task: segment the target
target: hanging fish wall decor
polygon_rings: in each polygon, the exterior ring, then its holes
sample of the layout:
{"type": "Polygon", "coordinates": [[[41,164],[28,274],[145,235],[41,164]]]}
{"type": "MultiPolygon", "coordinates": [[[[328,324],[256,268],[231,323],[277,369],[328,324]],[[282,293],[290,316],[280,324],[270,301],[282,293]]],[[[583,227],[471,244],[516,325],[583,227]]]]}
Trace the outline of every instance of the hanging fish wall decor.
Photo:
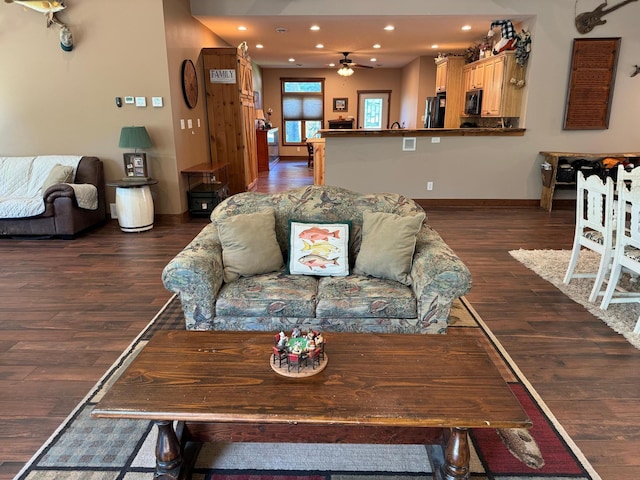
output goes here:
{"type": "Polygon", "coordinates": [[[47,28],[54,24],[58,25],[60,28],[60,45],[63,51],[70,52],[73,48],[73,37],[71,32],[67,25],[58,20],[55,16],[55,14],[65,9],[67,5],[62,1],[26,0],[5,0],[5,3],[12,3],[20,5],[27,9],[30,9],[36,11],[45,15],[47,28]]]}

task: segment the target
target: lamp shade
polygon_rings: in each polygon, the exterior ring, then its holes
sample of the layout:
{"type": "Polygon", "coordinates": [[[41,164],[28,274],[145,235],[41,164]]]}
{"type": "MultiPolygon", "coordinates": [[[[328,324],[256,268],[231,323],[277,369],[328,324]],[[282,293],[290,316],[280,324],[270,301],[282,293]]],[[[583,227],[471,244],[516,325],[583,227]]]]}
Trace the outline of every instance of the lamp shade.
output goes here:
{"type": "Polygon", "coordinates": [[[255,112],[256,119],[263,120],[265,119],[265,115],[263,110],[261,109],[256,109],[255,112]]]}
{"type": "Polygon", "coordinates": [[[338,71],[337,72],[339,75],[347,77],[353,75],[354,71],[352,68],[346,65],[342,65],[338,71]]]}
{"type": "Polygon", "coordinates": [[[120,148],[130,148],[139,149],[148,148],[153,146],[145,126],[127,126],[122,128],[120,136],[119,145],[120,148]]]}

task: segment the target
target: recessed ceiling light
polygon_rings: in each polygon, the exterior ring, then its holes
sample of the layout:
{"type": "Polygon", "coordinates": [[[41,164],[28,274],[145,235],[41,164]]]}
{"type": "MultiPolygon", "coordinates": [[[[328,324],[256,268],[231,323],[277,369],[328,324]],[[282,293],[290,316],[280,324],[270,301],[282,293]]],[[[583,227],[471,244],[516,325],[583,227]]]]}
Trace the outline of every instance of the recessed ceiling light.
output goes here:
{"type": "Polygon", "coordinates": [[[328,66],[333,67],[335,67],[335,63],[329,63],[328,66]]]}
{"type": "Polygon", "coordinates": [[[240,26],[238,26],[237,29],[241,31],[246,31],[247,29],[247,27],[242,25],[240,26]]]}
{"type": "Polygon", "coordinates": [[[382,47],[381,46],[380,44],[374,44],[373,47],[374,49],[378,49],[382,47]]]}
{"type": "Polygon", "coordinates": [[[432,49],[436,49],[440,46],[438,44],[434,44],[432,45],[431,46],[432,49]]]}
{"type": "Polygon", "coordinates": [[[309,28],[311,29],[309,30],[316,31],[320,30],[320,27],[317,25],[313,25],[309,28]]]}
{"type": "Polygon", "coordinates": [[[320,48],[324,48],[324,45],[320,43],[316,45],[315,48],[322,49],[320,48]]]}
{"type": "Polygon", "coordinates": [[[288,61],[291,62],[295,62],[295,59],[293,58],[289,58],[288,61]]]}
{"type": "Polygon", "coordinates": [[[388,25],[384,27],[384,30],[388,31],[392,31],[396,28],[392,25],[388,25]]]}
{"type": "Polygon", "coordinates": [[[284,27],[276,27],[275,30],[277,33],[283,33],[287,32],[287,29],[284,27]]]}
{"type": "Polygon", "coordinates": [[[465,25],[460,28],[464,31],[472,30],[470,29],[473,28],[469,25],[465,25]]]}
{"type": "Polygon", "coordinates": [[[378,60],[375,58],[370,58],[371,63],[372,62],[376,62],[378,60]]]}

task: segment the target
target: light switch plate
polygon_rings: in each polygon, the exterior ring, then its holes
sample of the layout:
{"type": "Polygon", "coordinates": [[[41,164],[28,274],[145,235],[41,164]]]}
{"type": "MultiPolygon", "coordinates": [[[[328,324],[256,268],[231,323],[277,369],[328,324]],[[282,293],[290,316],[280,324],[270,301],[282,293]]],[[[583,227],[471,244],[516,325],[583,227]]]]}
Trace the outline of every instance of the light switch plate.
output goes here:
{"type": "Polygon", "coordinates": [[[152,106],[155,107],[163,107],[163,98],[161,97],[152,97],[152,106]]]}
{"type": "Polygon", "coordinates": [[[146,107],[146,97],[135,97],[135,103],[136,107],[146,107]]]}

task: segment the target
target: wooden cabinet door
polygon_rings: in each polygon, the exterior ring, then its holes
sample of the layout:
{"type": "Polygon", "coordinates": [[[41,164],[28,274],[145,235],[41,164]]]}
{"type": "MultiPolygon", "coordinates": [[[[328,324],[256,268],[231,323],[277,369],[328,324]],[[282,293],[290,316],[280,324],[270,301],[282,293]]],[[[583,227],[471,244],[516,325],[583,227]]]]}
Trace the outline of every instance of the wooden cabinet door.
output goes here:
{"type": "Polygon", "coordinates": [[[472,75],[472,67],[465,66],[463,69],[463,91],[465,92],[471,89],[472,87],[471,77],[472,75]]]}
{"type": "Polygon", "coordinates": [[[483,88],[484,84],[484,75],[485,63],[473,66],[471,73],[471,89],[476,89],[483,88]]]}
{"type": "Polygon", "coordinates": [[[436,93],[442,92],[446,91],[447,73],[447,61],[446,59],[441,63],[437,65],[436,74],[436,93]]]}
{"type": "Polygon", "coordinates": [[[501,105],[503,84],[504,64],[504,57],[497,57],[486,63],[484,70],[484,89],[482,105],[482,116],[487,117],[494,117],[501,116],[501,105]]]}

